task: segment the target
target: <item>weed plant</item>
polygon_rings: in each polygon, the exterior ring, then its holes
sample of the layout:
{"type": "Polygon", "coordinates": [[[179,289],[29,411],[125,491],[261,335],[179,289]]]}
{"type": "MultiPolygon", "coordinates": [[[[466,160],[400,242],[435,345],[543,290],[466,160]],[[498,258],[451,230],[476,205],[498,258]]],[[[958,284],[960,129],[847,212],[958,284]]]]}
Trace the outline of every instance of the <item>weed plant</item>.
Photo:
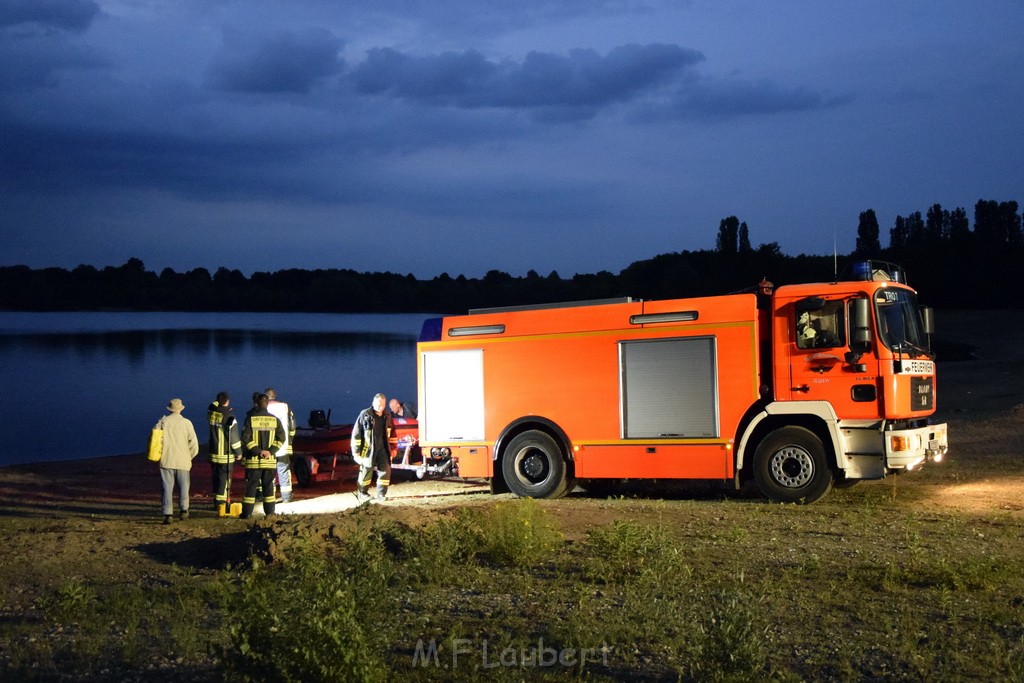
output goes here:
{"type": "Polygon", "coordinates": [[[255,561],[227,597],[224,611],[229,617],[228,642],[217,651],[227,681],[329,682],[334,681],[385,681],[385,672],[358,616],[357,598],[352,583],[336,564],[320,554],[300,549],[283,566],[267,566],[255,561]]]}

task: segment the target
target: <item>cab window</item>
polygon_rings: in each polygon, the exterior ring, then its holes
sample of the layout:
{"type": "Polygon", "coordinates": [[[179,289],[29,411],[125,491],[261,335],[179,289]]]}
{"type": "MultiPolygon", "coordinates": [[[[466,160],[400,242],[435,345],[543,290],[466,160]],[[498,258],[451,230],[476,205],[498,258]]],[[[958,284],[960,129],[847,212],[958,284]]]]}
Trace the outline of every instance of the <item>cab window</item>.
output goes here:
{"type": "Polygon", "coordinates": [[[842,301],[829,301],[819,310],[796,313],[796,341],[798,348],[804,349],[813,348],[833,348],[845,345],[844,305],[842,301]]]}

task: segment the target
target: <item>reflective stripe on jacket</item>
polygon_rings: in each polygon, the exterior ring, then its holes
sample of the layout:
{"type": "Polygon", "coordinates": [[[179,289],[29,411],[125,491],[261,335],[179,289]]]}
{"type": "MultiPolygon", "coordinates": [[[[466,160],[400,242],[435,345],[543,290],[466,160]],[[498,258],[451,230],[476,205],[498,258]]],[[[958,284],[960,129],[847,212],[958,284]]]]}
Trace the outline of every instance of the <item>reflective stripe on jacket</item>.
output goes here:
{"type": "Polygon", "coordinates": [[[247,416],[243,430],[242,439],[245,451],[243,463],[246,469],[261,468],[276,468],[276,457],[260,459],[261,451],[268,451],[274,457],[282,446],[285,438],[285,430],[280,420],[265,410],[257,410],[247,416]]]}
{"type": "Polygon", "coordinates": [[[235,457],[241,455],[241,440],[238,429],[238,422],[228,406],[222,406],[215,400],[208,408],[209,438],[208,446],[211,462],[215,464],[230,464],[235,457]]]}

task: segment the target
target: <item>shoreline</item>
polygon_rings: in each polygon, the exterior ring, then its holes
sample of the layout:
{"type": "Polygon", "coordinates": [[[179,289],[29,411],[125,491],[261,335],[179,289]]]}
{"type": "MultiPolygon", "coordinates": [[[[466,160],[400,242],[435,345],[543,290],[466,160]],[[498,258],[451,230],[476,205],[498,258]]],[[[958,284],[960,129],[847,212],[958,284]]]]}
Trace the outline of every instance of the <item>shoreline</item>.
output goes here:
{"type": "MultiPolygon", "coordinates": [[[[158,516],[161,497],[161,483],[157,464],[151,462],[141,453],[101,456],[92,458],[7,465],[0,467],[0,513],[24,517],[41,515],[51,516],[58,511],[70,513],[77,511],[122,517],[126,514],[134,516],[158,516]]],[[[192,462],[190,491],[190,509],[214,513],[211,472],[208,460],[201,454],[192,462]]],[[[293,488],[293,500],[304,500],[355,489],[356,467],[341,467],[334,480],[293,488]]],[[[244,485],[244,470],[239,464],[232,472],[232,501],[241,501],[244,485]]]]}

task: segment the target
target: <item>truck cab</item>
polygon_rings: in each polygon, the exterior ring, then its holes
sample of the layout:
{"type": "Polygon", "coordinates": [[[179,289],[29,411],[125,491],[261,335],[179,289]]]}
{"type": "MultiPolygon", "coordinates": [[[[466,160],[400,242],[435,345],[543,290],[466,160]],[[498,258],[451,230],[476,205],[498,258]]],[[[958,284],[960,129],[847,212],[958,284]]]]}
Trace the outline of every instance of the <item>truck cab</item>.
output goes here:
{"type": "Polygon", "coordinates": [[[773,398],[788,411],[801,410],[814,417],[810,423],[833,456],[831,464],[839,482],[879,477],[912,469],[928,459],[940,460],[947,449],[945,425],[928,424],[936,408],[934,354],[929,350],[933,316],[930,309],[919,307],[916,292],[907,285],[902,269],[892,264],[870,260],[856,265],[836,282],[779,287],[773,298],[773,398]]]}

